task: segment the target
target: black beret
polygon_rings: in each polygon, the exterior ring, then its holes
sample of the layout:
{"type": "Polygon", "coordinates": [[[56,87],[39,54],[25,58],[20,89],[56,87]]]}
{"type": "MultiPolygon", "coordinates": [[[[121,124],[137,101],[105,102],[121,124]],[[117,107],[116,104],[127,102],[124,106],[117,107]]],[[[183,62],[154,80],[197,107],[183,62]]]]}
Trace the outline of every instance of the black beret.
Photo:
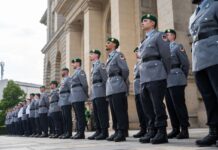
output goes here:
{"type": "Polygon", "coordinates": [[[141,21],[142,23],[144,19],[148,19],[154,21],[155,22],[155,26],[157,26],[157,21],[158,21],[156,16],[155,16],[151,14],[146,14],[142,16],[141,21]]]}
{"type": "Polygon", "coordinates": [[[35,96],[35,94],[33,93],[31,93],[30,96],[35,96]]]}
{"type": "Polygon", "coordinates": [[[63,68],[62,71],[68,71],[69,73],[69,69],[67,68],[63,68]]]}
{"type": "Polygon", "coordinates": [[[171,33],[175,35],[176,35],[176,31],[173,29],[169,29],[165,30],[165,33],[171,33]]]}
{"type": "Polygon", "coordinates": [[[58,86],[58,82],[55,80],[54,80],[49,83],[51,84],[56,84],[54,85],[58,86]]]}
{"type": "Polygon", "coordinates": [[[90,51],[90,53],[94,53],[99,55],[100,57],[101,53],[100,50],[96,49],[94,49],[90,51]]]}
{"type": "Polygon", "coordinates": [[[119,43],[118,39],[110,37],[110,38],[107,39],[107,41],[111,42],[115,44],[116,44],[117,49],[119,47],[119,43]]]}
{"type": "Polygon", "coordinates": [[[43,86],[39,87],[41,88],[45,88],[44,84],[43,86]]]}
{"type": "Polygon", "coordinates": [[[74,60],[73,58],[71,62],[73,63],[77,62],[81,63],[83,61],[79,58],[74,58],[74,60]]]}

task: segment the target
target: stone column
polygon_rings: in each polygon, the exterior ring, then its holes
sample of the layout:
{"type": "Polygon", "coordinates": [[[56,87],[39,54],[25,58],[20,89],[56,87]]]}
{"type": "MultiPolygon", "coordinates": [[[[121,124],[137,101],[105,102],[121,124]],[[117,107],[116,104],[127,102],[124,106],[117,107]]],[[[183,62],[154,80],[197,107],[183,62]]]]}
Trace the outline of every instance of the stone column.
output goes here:
{"type": "Polygon", "coordinates": [[[131,0],[111,0],[111,25],[112,37],[118,38],[120,42],[120,46],[119,50],[125,55],[130,71],[130,75],[129,78],[131,83],[130,90],[130,96],[128,97],[129,109],[129,118],[130,128],[137,128],[138,126],[138,122],[136,110],[135,106],[135,102],[133,94],[132,83],[133,85],[133,68],[136,61],[135,56],[133,52],[133,49],[138,45],[137,40],[138,42],[138,33],[137,35],[138,27],[138,23],[133,21],[138,19],[135,14],[136,9],[135,5],[135,1],[131,0]]]}
{"type": "Polygon", "coordinates": [[[82,38],[82,28],[80,24],[71,24],[66,26],[66,68],[67,66],[70,70],[71,73],[73,71],[71,66],[71,62],[72,58],[76,57],[80,57],[82,58],[81,40],[82,38]]]}
{"type": "Polygon", "coordinates": [[[88,82],[90,82],[89,78],[90,76],[91,64],[89,58],[89,51],[92,49],[98,49],[102,50],[103,48],[103,28],[102,17],[101,3],[96,2],[92,1],[89,1],[83,5],[84,17],[84,60],[83,65],[86,72],[88,78],[88,82]]]}

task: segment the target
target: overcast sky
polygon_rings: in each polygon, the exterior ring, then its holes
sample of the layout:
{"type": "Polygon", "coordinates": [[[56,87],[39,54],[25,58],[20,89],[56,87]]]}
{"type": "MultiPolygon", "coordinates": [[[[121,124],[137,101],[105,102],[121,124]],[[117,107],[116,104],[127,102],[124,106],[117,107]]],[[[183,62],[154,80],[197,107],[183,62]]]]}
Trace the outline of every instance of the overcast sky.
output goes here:
{"type": "Polygon", "coordinates": [[[5,70],[4,79],[12,79],[18,81],[31,83],[42,84],[43,82],[43,60],[44,56],[41,52],[42,47],[46,44],[46,27],[39,22],[43,14],[46,9],[47,4],[47,0],[0,0],[0,61],[5,61],[5,70]]]}

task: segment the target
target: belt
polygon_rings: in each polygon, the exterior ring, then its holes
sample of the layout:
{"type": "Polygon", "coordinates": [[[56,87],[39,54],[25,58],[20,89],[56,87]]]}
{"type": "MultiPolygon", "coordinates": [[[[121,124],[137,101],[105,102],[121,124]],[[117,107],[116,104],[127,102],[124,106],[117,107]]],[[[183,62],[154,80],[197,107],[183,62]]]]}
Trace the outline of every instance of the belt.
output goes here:
{"type": "Polygon", "coordinates": [[[142,62],[146,62],[154,60],[158,60],[162,59],[158,56],[152,56],[150,57],[144,58],[143,57],[142,62]]]}
{"type": "Polygon", "coordinates": [[[100,79],[98,80],[93,80],[92,84],[93,82],[93,84],[97,83],[101,83],[103,81],[100,79]]]}
{"type": "Polygon", "coordinates": [[[46,105],[43,105],[39,106],[39,108],[46,107],[48,107],[46,105]]]}
{"type": "Polygon", "coordinates": [[[211,36],[218,35],[218,30],[213,30],[215,31],[211,31],[204,33],[202,33],[198,35],[193,36],[193,42],[196,42],[210,37],[211,36]]]}
{"type": "Polygon", "coordinates": [[[113,73],[109,74],[109,77],[120,76],[122,76],[121,73],[113,73]]]}
{"type": "Polygon", "coordinates": [[[76,85],[72,85],[72,88],[80,86],[83,86],[80,84],[74,84],[76,85]]]}
{"type": "Polygon", "coordinates": [[[50,104],[58,102],[58,100],[50,102],[50,104]]]}
{"type": "Polygon", "coordinates": [[[178,68],[180,68],[182,66],[178,64],[173,64],[175,65],[171,65],[171,69],[178,68]]]}
{"type": "Polygon", "coordinates": [[[32,110],[36,110],[34,109],[29,109],[32,110]]]}
{"type": "Polygon", "coordinates": [[[140,75],[138,75],[134,77],[136,78],[134,79],[139,79],[140,77],[140,75]]]}
{"type": "Polygon", "coordinates": [[[70,93],[69,89],[68,91],[61,91],[60,94],[69,93],[70,93]]]}

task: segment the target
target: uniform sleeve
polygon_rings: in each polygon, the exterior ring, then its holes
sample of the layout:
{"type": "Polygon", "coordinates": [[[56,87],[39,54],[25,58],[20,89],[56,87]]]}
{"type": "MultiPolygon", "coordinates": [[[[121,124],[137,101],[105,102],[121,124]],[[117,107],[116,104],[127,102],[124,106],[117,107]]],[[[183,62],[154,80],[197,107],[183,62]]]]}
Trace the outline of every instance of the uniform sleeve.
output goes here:
{"type": "Polygon", "coordinates": [[[171,66],[170,51],[169,42],[168,42],[163,39],[164,37],[163,38],[164,34],[162,33],[158,36],[157,41],[157,46],[162,60],[167,73],[171,72],[170,71],[171,66]]]}
{"type": "Polygon", "coordinates": [[[181,44],[176,52],[178,53],[176,53],[178,58],[179,58],[179,60],[181,64],[181,68],[184,73],[186,76],[187,78],[188,74],[190,65],[188,58],[188,57],[182,45],[181,44]]]}
{"type": "Polygon", "coordinates": [[[80,82],[82,85],[83,89],[87,96],[88,94],[88,85],[86,75],[84,71],[82,69],[79,73],[78,77],[79,77],[80,82]]]}
{"type": "Polygon", "coordinates": [[[49,95],[47,93],[44,98],[45,104],[48,109],[49,107],[49,95]]]}
{"type": "Polygon", "coordinates": [[[67,90],[68,90],[72,89],[71,88],[72,83],[71,78],[72,77],[68,77],[67,82],[66,80],[67,84],[66,82],[67,90]]]}
{"type": "Polygon", "coordinates": [[[103,81],[103,83],[106,83],[107,79],[107,77],[106,66],[102,63],[100,66],[100,71],[101,77],[103,81]]]}
{"type": "Polygon", "coordinates": [[[127,63],[123,54],[119,54],[117,58],[117,62],[119,69],[120,67],[122,77],[123,77],[125,81],[128,79],[129,75],[129,69],[127,63]]]}

